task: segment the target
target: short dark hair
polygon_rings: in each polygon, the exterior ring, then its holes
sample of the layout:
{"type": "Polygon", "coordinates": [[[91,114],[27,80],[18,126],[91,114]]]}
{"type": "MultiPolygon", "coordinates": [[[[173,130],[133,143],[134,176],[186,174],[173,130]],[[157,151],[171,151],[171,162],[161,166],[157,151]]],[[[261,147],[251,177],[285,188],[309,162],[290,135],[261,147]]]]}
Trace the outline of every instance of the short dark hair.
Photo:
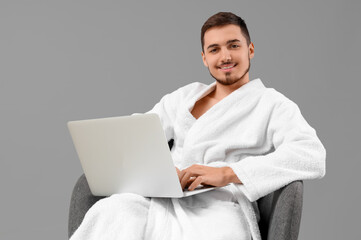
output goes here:
{"type": "Polygon", "coordinates": [[[248,46],[251,42],[250,36],[246,25],[246,24],[244,20],[238,16],[230,12],[220,12],[216,14],[215,14],[209,18],[208,19],[203,25],[201,29],[201,42],[202,50],[203,52],[204,44],[204,35],[207,30],[213,27],[224,26],[224,25],[233,24],[239,26],[241,30],[241,32],[246,39],[248,46]]]}

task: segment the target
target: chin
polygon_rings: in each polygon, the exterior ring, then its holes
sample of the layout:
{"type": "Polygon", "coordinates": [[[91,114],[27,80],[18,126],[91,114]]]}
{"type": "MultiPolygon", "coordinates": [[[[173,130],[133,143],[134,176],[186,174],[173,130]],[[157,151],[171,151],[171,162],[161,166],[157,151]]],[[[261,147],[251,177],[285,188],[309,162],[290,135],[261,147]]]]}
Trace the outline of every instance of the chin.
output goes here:
{"type": "Polygon", "coordinates": [[[232,85],[244,80],[244,78],[249,71],[250,69],[250,62],[249,65],[247,69],[243,72],[243,75],[240,71],[240,69],[233,69],[236,70],[232,72],[227,76],[226,74],[222,73],[219,72],[218,69],[212,69],[216,71],[210,71],[210,69],[208,68],[210,75],[220,84],[227,86],[232,85]]]}
{"type": "Polygon", "coordinates": [[[237,76],[231,75],[224,75],[220,76],[212,75],[215,80],[220,83],[224,85],[231,85],[240,81],[241,79],[242,81],[242,78],[237,76]]]}
{"type": "Polygon", "coordinates": [[[230,80],[220,79],[216,79],[217,82],[223,85],[232,85],[238,82],[239,80],[240,79],[234,80],[230,80]]]}

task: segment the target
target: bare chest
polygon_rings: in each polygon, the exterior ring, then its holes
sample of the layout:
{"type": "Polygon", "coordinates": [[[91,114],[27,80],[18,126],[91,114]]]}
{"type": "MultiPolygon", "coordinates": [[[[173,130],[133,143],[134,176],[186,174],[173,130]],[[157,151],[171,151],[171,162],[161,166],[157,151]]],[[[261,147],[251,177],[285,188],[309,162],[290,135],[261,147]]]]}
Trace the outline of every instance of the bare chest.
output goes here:
{"type": "Polygon", "coordinates": [[[194,117],[194,118],[198,119],[200,117],[212,107],[218,102],[216,99],[213,99],[207,96],[197,101],[194,106],[191,112],[191,113],[194,117]]]}

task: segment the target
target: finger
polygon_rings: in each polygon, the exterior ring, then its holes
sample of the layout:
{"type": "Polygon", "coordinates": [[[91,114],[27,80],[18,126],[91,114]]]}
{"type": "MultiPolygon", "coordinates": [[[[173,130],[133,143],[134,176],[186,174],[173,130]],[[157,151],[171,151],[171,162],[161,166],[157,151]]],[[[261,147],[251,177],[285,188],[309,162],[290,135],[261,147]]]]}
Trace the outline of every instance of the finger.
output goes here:
{"type": "Polygon", "coordinates": [[[202,183],[204,178],[202,176],[198,176],[188,188],[189,191],[192,191],[198,186],[202,183]]]}
{"type": "Polygon", "coordinates": [[[186,186],[184,187],[187,188],[193,183],[196,178],[195,177],[191,177],[187,182],[186,186]]]}
{"type": "Polygon", "coordinates": [[[186,173],[186,169],[182,169],[184,170],[180,171],[179,176],[180,182],[182,179],[186,173]]]}
{"type": "Polygon", "coordinates": [[[186,171],[182,170],[178,173],[179,182],[181,183],[182,180],[185,174],[185,172],[186,171]]]}
{"type": "Polygon", "coordinates": [[[204,173],[204,171],[201,171],[203,170],[197,167],[193,167],[196,165],[192,165],[192,166],[182,170],[180,174],[182,178],[186,173],[190,173],[191,175],[192,176],[196,176],[194,177],[201,175],[205,174],[204,173]]]}
{"type": "Polygon", "coordinates": [[[192,174],[189,168],[185,168],[187,169],[184,169],[180,172],[179,177],[180,182],[182,187],[182,189],[184,189],[186,184],[190,178],[192,174]]]}
{"type": "Polygon", "coordinates": [[[200,175],[201,173],[198,165],[193,165],[187,168],[182,170],[179,177],[181,184],[183,190],[185,188],[187,183],[191,177],[196,177],[200,175]]]}
{"type": "Polygon", "coordinates": [[[181,179],[181,185],[182,189],[184,189],[191,176],[191,173],[187,172],[186,172],[181,179]]]}

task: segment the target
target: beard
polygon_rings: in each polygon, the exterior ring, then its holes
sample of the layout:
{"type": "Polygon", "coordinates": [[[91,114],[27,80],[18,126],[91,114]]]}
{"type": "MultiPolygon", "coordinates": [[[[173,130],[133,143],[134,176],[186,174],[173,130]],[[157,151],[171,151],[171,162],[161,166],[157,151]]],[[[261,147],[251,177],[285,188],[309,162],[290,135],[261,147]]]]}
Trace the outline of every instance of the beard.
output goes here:
{"type": "MultiPolygon", "coordinates": [[[[231,85],[239,81],[244,78],[245,75],[249,72],[250,68],[250,58],[249,56],[248,67],[244,72],[241,77],[234,76],[233,78],[231,75],[231,73],[227,72],[225,74],[225,79],[221,79],[217,78],[209,71],[210,74],[217,82],[223,85],[231,85]]],[[[209,68],[207,69],[209,70],[209,68]]]]}

